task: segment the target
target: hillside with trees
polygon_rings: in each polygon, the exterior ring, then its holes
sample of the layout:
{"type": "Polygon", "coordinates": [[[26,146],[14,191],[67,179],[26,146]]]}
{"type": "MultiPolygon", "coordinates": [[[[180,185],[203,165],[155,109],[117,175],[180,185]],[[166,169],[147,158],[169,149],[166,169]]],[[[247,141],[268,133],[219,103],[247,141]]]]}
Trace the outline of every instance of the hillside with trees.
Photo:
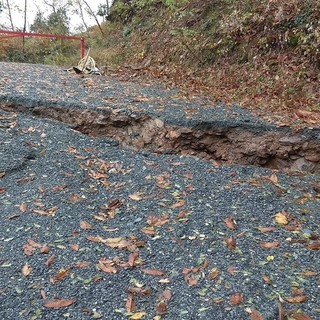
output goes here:
{"type": "MultiPolygon", "coordinates": [[[[172,85],[185,87],[188,94],[205,93],[213,99],[228,103],[238,103],[262,113],[271,112],[271,118],[285,124],[295,122],[314,126],[319,123],[320,103],[320,2],[315,0],[141,0],[115,0],[110,8],[103,2],[97,12],[90,12],[95,17],[104,17],[104,21],[93,27],[85,26],[80,34],[86,37],[92,56],[100,66],[107,66],[107,70],[117,71],[152,79],[158,79],[172,85]]],[[[78,46],[72,42],[29,39],[22,51],[20,39],[1,41],[0,52],[0,60],[21,61],[36,63],[74,64],[78,58],[78,46]]],[[[70,34],[68,13],[77,8],[78,13],[87,8],[86,1],[68,1],[68,6],[64,6],[58,0],[56,9],[44,18],[39,11],[31,27],[31,31],[70,34]]]]}

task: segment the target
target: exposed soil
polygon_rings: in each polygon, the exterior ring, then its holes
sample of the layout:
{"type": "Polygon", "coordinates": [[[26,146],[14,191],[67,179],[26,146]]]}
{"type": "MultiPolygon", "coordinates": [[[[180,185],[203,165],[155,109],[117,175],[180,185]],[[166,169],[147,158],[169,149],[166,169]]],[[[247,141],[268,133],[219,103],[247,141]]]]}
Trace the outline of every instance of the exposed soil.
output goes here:
{"type": "MultiPolygon", "coordinates": [[[[137,149],[146,149],[153,152],[162,153],[190,155],[229,164],[246,164],[277,169],[285,169],[316,172],[320,170],[320,130],[302,130],[295,132],[287,128],[279,128],[275,130],[254,127],[228,126],[221,122],[211,123],[207,122],[197,123],[186,126],[180,126],[168,124],[161,119],[147,115],[129,114],[125,112],[114,112],[109,109],[101,109],[97,111],[89,110],[69,109],[56,107],[39,106],[32,108],[32,114],[38,116],[57,120],[72,125],[73,129],[92,136],[106,136],[115,138],[122,146],[127,146],[137,149]]],[[[1,108],[7,111],[18,111],[22,112],[29,111],[30,107],[9,103],[2,103],[1,108]]]]}

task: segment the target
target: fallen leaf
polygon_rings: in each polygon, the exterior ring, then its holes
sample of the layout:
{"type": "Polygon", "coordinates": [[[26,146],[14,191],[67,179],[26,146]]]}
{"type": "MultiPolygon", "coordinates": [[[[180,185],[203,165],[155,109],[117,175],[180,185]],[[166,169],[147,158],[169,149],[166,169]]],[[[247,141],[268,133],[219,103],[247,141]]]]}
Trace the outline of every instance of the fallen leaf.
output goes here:
{"type": "Polygon", "coordinates": [[[90,265],[90,262],[82,261],[83,262],[79,262],[75,264],[75,267],[78,268],[82,268],[86,267],[90,265]]]}
{"type": "Polygon", "coordinates": [[[190,286],[194,286],[198,284],[198,279],[195,278],[190,275],[186,275],[188,276],[185,276],[184,280],[185,278],[185,280],[190,286]]]}
{"type": "Polygon", "coordinates": [[[86,221],[81,221],[80,224],[80,228],[84,230],[88,230],[92,228],[91,224],[86,221]]]}
{"type": "Polygon", "coordinates": [[[22,273],[26,278],[29,274],[30,276],[31,270],[32,272],[32,267],[28,264],[27,264],[23,266],[22,271],[22,273]]]}
{"type": "Polygon", "coordinates": [[[70,244],[71,249],[74,251],[79,251],[79,245],[77,244],[70,244]]]}
{"type": "Polygon", "coordinates": [[[231,217],[229,217],[223,220],[225,224],[229,229],[236,230],[237,228],[237,227],[233,218],[231,217]]]}
{"type": "Polygon", "coordinates": [[[47,267],[50,267],[53,262],[55,258],[55,255],[53,255],[45,262],[47,263],[45,263],[47,267]]]}
{"type": "Polygon", "coordinates": [[[240,292],[233,294],[230,298],[230,303],[233,305],[239,305],[243,303],[243,297],[242,293],[238,293],[240,292]]]}
{"type": "Polygon", "coordinates": [[[151,294],[151,290],[148,288],[141,288],[133,287],[129,287],[128,290],[130,293],[139,295],[140,296],[149,296],[151,294]]]}
{"type": "Polygon", "coordinates": [[[264,319],[260,312],[259,313],[256,309],[252,308],[251,309],[250,320],[264,320],[264,319]]]}
{"type": "Polygon", "coordinates": [[[129,198],[136,201],[139,201],[143,199],[141,196],[143,193],[142,193],[138,192],[140,193],[136,193],[129,195],[129,198]]]}
{"type": "Polygon", "coordinates": [[[286,297],[285,300],[290,303],[295,303],[293,304],[305,302],[308,298],[306,295],[301,295],[303,296],[286,297]]]}
{"type": "Polygon", "coordinates": [[[306,315],[302,313],[294,313],[290,315],[290,319],[295,320],[312,320],[312,318],[307,315],[306,315]]]}
{"type": "Polygon", "coordinates": [[[225,240],[227,247],[232,250],[236,248],[236,241],[234,237],[232,236],[226,239],[225,240]]]}
{"type": "Polygon", "coordinates": [[[270,177],[270,181],[275,184],[278,184],[278,179],[277,175],[273,172],[270,177]]]}
{"type": "Polygon", "coordinates": [[[274,248],[278,247],[280,243],[279,241],[274,241],[276,242],[261,242],[259,243],[261,247],[268,248],[274,248]]]}
{"type": "Polygon", "coordinates": [[[54,279],[57,281],[60,281],[68,275],[69,271],[68,269],[63,269],[59,271],[59,272],[54,279]]]}
{"type": "Polygon", "coordinates": [[[116,267],[115,267],[111,264],[106,264],[101,261],[99,261],[98,266],[99,269],[107,273],[116,273],[117,271],[116,267]]]}
{"type": "Polygon", "coordinates": [[[129,267],[130,266],[132,267],[137,265],[140,264],[135,261],[139,258],[139,252],[137,251],[130,253],[128,260],[129,267]]]}
{"type": "Polygon", "coordinates": [[[159,301],[156,305],[156,311],[157,315],[163,315],[167,313],[167,305],[166,301],[163,300],[159,301]]]}
{"type": "Polygon", "coordinates": [[[272,232],[276,230],[276,228],[274,227],[257,227],[257,231],[258,230],[265,233],[266,232],[272,232]]]}
{"type": "Polygon", "coordinates": [[[165,300],[169,301],[172,297],[172,293],[171,290],[167,289],[165,289],[162,294],[162,296],[165,300]]]}
{"type": "Polygon", "coordinates": [[[52,188],[52,192],[54,192],[61,191],[67,187],[67,185],[60,185],[56,186],[52,188]]]}
{"type": "Polygon", "coordinates": [[[134,297],[133,294],[130,293],[127,298],[127,299],[125,307],[126,308],[126,312],[131,313],[134,311],[135,307],[134,297]]]}
{"type": "Polygon", "coordinates": [[[178,200],[178,201],[174,203],[174,204],[169,207],[171,208],[178,208],[183,207],[186,203],[186,201],[184,200],[178,200]]]}
{"type": "Polygon", "coordinates": [[[67,307],[75,303],[77,301],[74,299],[57,299],[55,300],[51,300],[44,303],[43,306],[47,308],[53,308],[55,309],[67,307]]]}
{"type": "Polygon", "coordinates": [[[158,269],[141,269],[142,272],[149,275],[159,276],[163,276],[165,273],[162,271],[158,269]]]}
{"type": "Polygon", "coordinates": [[[232,275],[233,275],[237,272],[235,267],[231,265],[229,267],[228,265],[227,272],[230,273],[232,275]]]}
{"type": "Polygon", "coordinates": [[[288,223],[288,221],[287,216],[284,211],[277,213],[274,217],[276,223],[282,225],[287,225],[288,223]]]}
{"type": "Polygon", "coordinates": [[[143,318],[146,314],[146,312],[142,311],[143,312],[139,312],[132,314],[134,315],[131,315],[129,319],[134,320],[139,320],[143,318]]]}
{"type": "Polygon", "coordinates": [[[45,254],[49,253],[49,249],[50,250],[48,246],[42,246],[40,249],[40,253],[45,254]]]}
{"type": "Polygon", "coordinates": [[[212,268],[210,272],[209,277],[210,280],[214,280],[219,274],[219,270],[216,268],[212,268]]]}
{"type": "Polygon", "coordinates": [[[320,248],[320,242],[318,241],[319,242],[314,242],[309,244],[307,247],[307,249],[312,250],[319,250],[320,248]]]}
{"type": "Polygon", "coordinates": [[[144,227],[140,229],[141,231],[142,232],[148,235],[155,235],[156,232],[154,226],[151,225],[151,226],[144,227]]]}
{"type": "Polygon", "coordinates": [[[25,202],[22,202],[19,206],[19,210],[23,213],[25,213],[27,209],[27,206],[25,202]]]}
{"type": "Polygon", "coordinates": [[[39,291],[41,292],[40,293],[43,300],[46,300],[47,298],[46,293],[43,289],[39,291]]]}
{"type": "Polygon", "coordinates": [[[262,279],[266,282],[264,283],[271,284],[272,283],[270,277],[267,275],[262,275],[262,279]]]}
{"type": "Polygon", "coordinates": [[[81,201],[82,200],[80,196],[77,194],[73,194],[71,195],[70,195],[68,199],[69,199],[69,201],[73,203],[77,203],[81,201]]]}

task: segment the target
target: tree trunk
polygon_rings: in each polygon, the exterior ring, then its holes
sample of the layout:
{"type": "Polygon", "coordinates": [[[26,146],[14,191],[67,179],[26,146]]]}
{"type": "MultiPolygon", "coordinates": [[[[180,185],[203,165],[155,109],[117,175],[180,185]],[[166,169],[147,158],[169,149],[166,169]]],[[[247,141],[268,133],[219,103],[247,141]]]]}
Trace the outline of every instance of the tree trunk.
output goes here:
{"type": "MultiPolygon", "coordinates": [[[[26,32],[27,16],[27,0],[25,0],[24,15],[24,23],[23,32],[26,32]]],[[[23,35],[23,54],[25,51],[25,38],[23,35]]]]}
{"type": "Polygon", "coordinates": [[[95,20],[97,24],[102,35],[104,36],[104,33],[98,20],[97,17],[89,5],[86,0],[83,0],[83,1],[87,7],[90,14],[95,20]]]}
{"type": "Polygon", "coordinates": [[[8,8],[8,14],[11,26],[12,31],[14,31],[14,27],[12,18],[11,9],[10,3],[9,0],[6,0],[7,10],[8,8]]]}

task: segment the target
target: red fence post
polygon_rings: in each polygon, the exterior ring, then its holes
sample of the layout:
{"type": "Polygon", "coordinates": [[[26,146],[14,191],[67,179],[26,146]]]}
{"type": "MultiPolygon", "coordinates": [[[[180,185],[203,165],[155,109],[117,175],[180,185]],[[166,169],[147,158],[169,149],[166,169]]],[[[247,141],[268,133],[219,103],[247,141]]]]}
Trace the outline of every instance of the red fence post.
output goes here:
{"type": "Polygon", "coordinates": [[[80,42],[81,40],[81,57],[82,59],[85,55],[85,38],[81,38],[80,42]]]}

